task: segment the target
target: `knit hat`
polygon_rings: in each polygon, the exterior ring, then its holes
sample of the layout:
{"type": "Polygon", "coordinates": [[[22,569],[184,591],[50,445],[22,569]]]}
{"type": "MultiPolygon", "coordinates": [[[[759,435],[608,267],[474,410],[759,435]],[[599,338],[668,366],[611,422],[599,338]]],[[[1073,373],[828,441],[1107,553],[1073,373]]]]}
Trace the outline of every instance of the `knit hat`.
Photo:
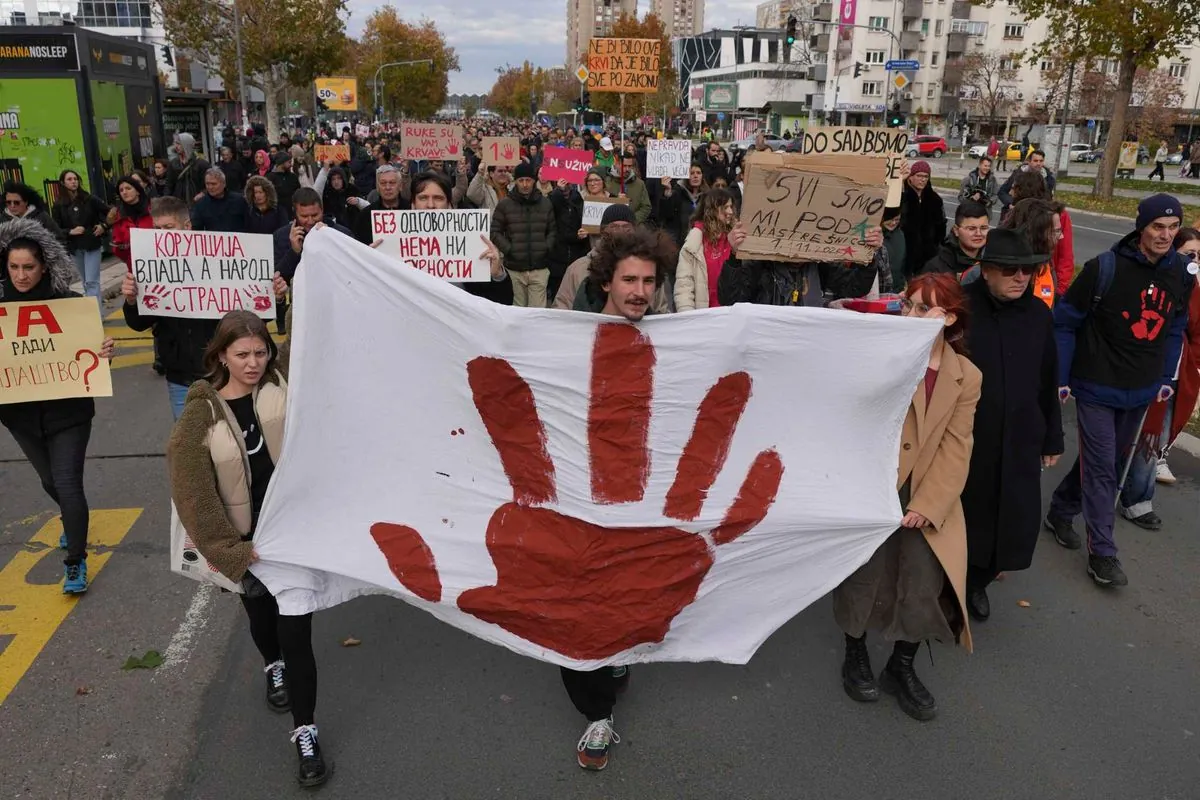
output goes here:
{"type": "Polygon", "coordinates": [[[913,163],[910,168],[910,175],[924,174],[929,175],[931,174],[931,168],[929,163],[924,160],[918,160],[913,163]]]}
{"type": "Polygon", "coordinates": [[[601,221],[601,229],[615,222],[627,222],[632,225],[636,225],[636,219],[634,214],[627,204],[613,203],[608,206],[603,213],[601,221]]]}
{"type": "Polygon", "coordinates": [[[533,165],[526,161],[522,161],[515,167],[513,175],[515,180],[523,178],[527,178],[536,179],[536,171],[533,165]]]}
{"type": "Polygon", "coordinates": [[[1138,211],[1135,224],[1135,230],[1140,231],[1156,219],[1163,217],[1177,217],[1182,221],[1182,209],[1178,200],[1169,194],[1159,193],[1143,199],[1138,205],[1138,211]]]}

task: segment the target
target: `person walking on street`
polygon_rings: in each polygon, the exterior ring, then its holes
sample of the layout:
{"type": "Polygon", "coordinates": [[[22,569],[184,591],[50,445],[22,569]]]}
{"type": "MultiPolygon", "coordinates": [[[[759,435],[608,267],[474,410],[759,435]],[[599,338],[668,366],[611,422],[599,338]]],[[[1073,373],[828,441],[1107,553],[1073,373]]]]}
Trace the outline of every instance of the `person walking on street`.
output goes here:
{"type": "Polygon", "coordinates": [[[275,598],[250,569],[257,559],[253,538],[266,492],[283,446],[287,392],[286,371],[277,361],[277,351],[264,322],[250,311],[231,311],[221,319],[204,356],[205,378],[191,385],[185,407],[169,438],[167,457],[172,497],[185,530],[212,567],[242,587],[241,600],[248,618],[251,636],[265,663],[267,706],[277,713],[291,712],[293,725],[291,739],[297,749],[299,784],[316,787],[329,777],[314,718],[317,699],[317,668],[312,646],[312,615],[281,615],[275,598]]]}
{"type": "Polygon", "coordinates": [[[109,228],[105,221],[109,213],[109,206],[101,199],[83,189],[82,180],[78,172],[68,169],[60,173],[59,182],[63,190],[52,210],[52,217],[56,225],[65,235],[67,248],[73,259],[83,285],[85,296],[95,297],[102,307],[99,282],[102,258],[102,239],[109,228]]]}
{"type": "Polygon", "coordinates": [[[992,159],[988,155],[980,158],[977,167],[970,171],[963,179],[960,186],[959,202],[971,201],[981,204],[987,211],[989,216],[998,194],[998,184],[992,169],[992,159]]]}
{"type": "Polygon", "coordinates": [[[125,176],[117,181],[117,218],[111,227],[113,252],[126,266],[128,272],[132,267],[130,243],[131,239],[130,230],[134,228],[149,229],[154,227],[150,209],[150,200],[147,196],[147,190],[131,176],[125,176]]]}
{"type": "Polygon", "coordinates": [[[185,132],[176,133],[171,162],[171,171],[168,177],[171,182],[168,188],[168,193],[183,200],[191,206],[200,200],[205,189],[205,175],[211,166],[206,160],[195,155],[195,141],[193,136],[185,132]]]}
{"type": "Polygon", "coordinates": [[[291,154],[284,149],[274,158],[274,169],[265,175],[275,186],[279,206],[286,210],[292,208],[292,197],[301,186],[300,180],[293,170],[293,160],[291,154]]]}
{"type": "Polygon", "coordinates": [[[1054,467],[1064,450],[1061,410],[1057,395],[1057,358],[1052,313],[1031,290],[1034,274],[1043,268],[1049,254],[1036,253],[1019,230],[998,229],[990,231],[981,255],[981,278],[965,288],[971,321],[967,334],[968,358],[982,373],[982,390],[973,421],[974,449],[962,499],[968,543],[967,608],[973,620],[984,621],[991,615],[987,589],[1000,572],[1029,568],[1040,528],[1042,470],[1054,467]]]}
{"type": "Polygon", "coordinates": [[[1165,182],[1165,176],[1164,169],[1166,161],[1169,155],[1169,151],[1165,140],[1162,140],[1156,152],[1154,158],[1155,165],[1148,177],[1148,180],[1152,180],[1157,175],[1161,181],[1165,182]]]}
{"type": "Polygon", "coordinates": [[[226,175],[226,185],[231,192],[242,193],[246,184],[247,176],[245,167],[235,156],[234,147],[227,145],[220,148],[220,160],[216,166],[226,175]]]}
{"type": "Polygon", "coordinates": [[[1080,455],[1055,491],[1045,524],[1063,548],[1079,549],[1081,541],[1072,521],[1082,511],[1088,536],[1088,574],[1101,587],[1125,586],[1129,581],[1122,568],[1113,535],[1114,507],[1126,460],[1150,402],[1167,400],[1174,394],[1172,383],[1181,352],[1192,283],[1172,243],[1183,222],[1180,203],[1170,195],[1157,194],[1140,201],[1134,231],[1087,264],[1054,310],[1059,359],[1059,400],[1075,398],[1080,455]]]}
{"type": "Polygon", "coordinates": [[[947,222],[942,199],[930,184],[931,168],[926,160],[918,160],[912,166],[903,186],[902,201],[902,225],[906,241],[906,256],[905,275],[909,277],[919,274],[928,261],[934,257],[946,236],[947,222]]]}
{"type": "Polygon", "coordinates": [[[514,190],[498,204],[492,216],[490,237],[499,250],[512,281],[514,295],[513,306],[544,308],[548,305],[546,295],[549,279],[549,256],[556,243],[556,227],[554,209],[549,199],[535,189],[536,174],[532,166],[523,162],[516,167],[514,190]]]}

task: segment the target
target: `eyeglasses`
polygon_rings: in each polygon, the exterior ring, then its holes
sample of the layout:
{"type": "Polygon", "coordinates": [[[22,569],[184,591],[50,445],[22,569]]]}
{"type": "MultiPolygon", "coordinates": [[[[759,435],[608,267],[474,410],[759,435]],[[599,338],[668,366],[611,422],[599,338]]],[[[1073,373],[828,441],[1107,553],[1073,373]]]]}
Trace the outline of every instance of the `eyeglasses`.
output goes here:
{"type": "Polygon", "coordinates": [[[25,201],[21,200],[5,200],[5,206],[19,206],[24,205],[25,201]]]}
{"type": "Polygon", "coordinates": [[[990,230],[989,226],[985,224],[986,225],[974,226],[968,226],[960,227],[959,229],[972,234],[985,234],[990,230]]]}
{"type": "Polygon", "coordinates": [[[1040,272],[1043,267],[1032,265],[1025,265],[1021,266],[1000,266],[996,267],[1004,277],[1009,278],[1016,276],[1018,272],[1028,276],[1032,276],[1040,272]]]}
{"type": "Polygon", "coordinates": [[[908,314],[914,313],[920,316],[923,316],[940,307],[935,306],[931,306],[924,303],[913,303],[909,297],[901,297],[900,303],[903,313],[908,314]]]}

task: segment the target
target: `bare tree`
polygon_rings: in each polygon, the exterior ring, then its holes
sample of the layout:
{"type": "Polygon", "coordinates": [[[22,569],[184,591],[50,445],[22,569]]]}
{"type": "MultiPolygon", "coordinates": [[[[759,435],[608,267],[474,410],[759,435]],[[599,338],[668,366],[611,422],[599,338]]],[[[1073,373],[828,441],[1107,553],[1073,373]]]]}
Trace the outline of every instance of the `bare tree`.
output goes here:
{"type": "MultiPolygon", "coordinates": [[[[1047,123],[1052,115],[1057,115],[1062,109],[1066,96],[1068,80],[1071,65],[1067,60],[1059,56],[1055,56],[1048,59],[1035,59],[1039,67],[1045,62],[1046,69],[1039,69],[1040,85],[1037,96],[1025,106],[1025,114],[1037,123],[1047,123]]],[[[1077,97],[1071,97],[1074,107],[1070,110],[1075,113],[1079,112],[1077,97]]]]}
{"type": "Polygon", "coordinates": [[[1184,98],[1180,79],[1171,76],[1167,71],[1159,69],[1139,69],[1135,76],[1130,105],[1139,109],[1139,113],[1133,115],[1128,130],[1132,137],[1150,146],[1152,140],[1165,139],[1169,142],[1173,137],[1174,124],[1181,113],[1184,98]]]}
{"type": "Polygon", "coordinates": [[[1022,58],[1019,52],[999,53],[987,52],[969,54],[963,60],[960,87],[967,90],[965,99],[975,104],[978,111],[989,118],[990,127],[994,130],[997,117],[1016,107],[1017,99],[1010,87],[1018,77],[1017,66],[1022,58]]]}

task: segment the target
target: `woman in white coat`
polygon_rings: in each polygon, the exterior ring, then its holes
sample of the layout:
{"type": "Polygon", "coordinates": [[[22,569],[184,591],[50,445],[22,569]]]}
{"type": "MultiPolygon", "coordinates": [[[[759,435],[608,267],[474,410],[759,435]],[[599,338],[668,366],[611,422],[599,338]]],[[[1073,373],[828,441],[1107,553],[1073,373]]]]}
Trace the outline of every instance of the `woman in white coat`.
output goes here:
{"type": "Polygon", "coordinates": [[[736,251],[746,237],[745,229],[736,221],[732,194],[726,189],[712,189],[702,195],[692,217],[692,227],[685,240],[679,255],[674,291],[676,310],[680,312],[717,306],[717,281],[725,263],[736,256],[736,251]]]}

